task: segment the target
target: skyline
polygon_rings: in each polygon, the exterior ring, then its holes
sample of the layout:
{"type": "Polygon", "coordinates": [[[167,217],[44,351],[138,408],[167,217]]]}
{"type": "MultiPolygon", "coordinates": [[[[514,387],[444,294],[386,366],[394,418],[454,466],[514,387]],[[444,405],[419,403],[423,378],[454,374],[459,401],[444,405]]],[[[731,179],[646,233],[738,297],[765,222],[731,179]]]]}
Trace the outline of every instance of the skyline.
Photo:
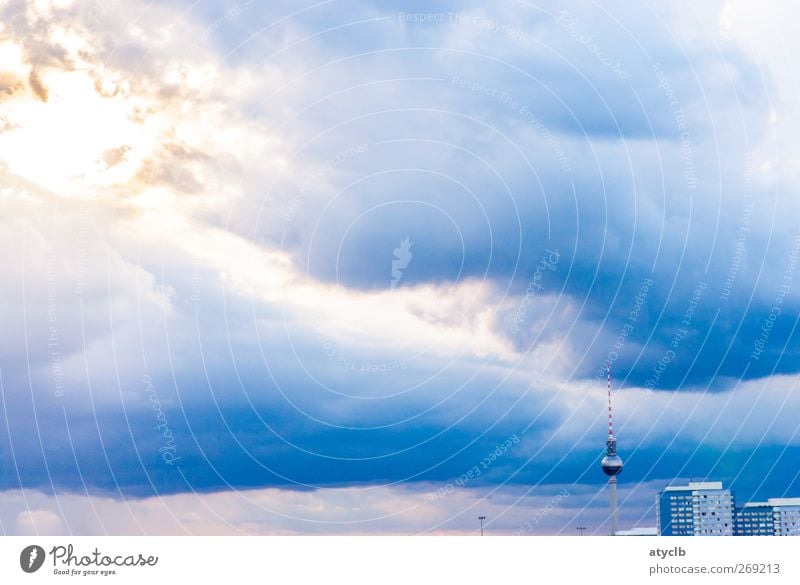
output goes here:
{"type": "Polygon", "coordinates": [[[443,3],[435,9],[382,0],[241,2],[0,0],[0,263],[4,283],[0,308],[0,533],[401,533],[474,534],[483,515],[487,533],[608,534],[608,502],[599,437],[606,437],[605,374],[613,369],[615,425],[626,467],[619,489],[619,529],[654,525],[656,487],[693,477],[720,480],[748,501],[800,496],[798,323],[800,287],[794,282],[800,248],[800,150],[794,4],[781,0],[768,12],[739,0],[708,0],[681,7],[635,2],[443,3]]]}

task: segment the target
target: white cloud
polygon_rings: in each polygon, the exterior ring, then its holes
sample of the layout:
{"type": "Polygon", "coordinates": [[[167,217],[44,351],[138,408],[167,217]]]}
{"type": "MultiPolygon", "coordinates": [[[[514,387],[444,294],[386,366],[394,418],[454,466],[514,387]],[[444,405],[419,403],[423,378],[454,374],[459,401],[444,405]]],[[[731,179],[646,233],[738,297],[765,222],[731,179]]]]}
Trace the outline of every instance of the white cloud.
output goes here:
{"type": "Polygon", "coordinates": [[[57,535],[64,534],[64,526],[61,518],[57,513],[52,510],[46,509],[24,510],[17,515],[12,534],[23,535],[57,535]]]}
{"type": "MultiPolygon", "coordinates": [[[[63,494],[55,498],[33,490],[1,492],[0,517],[4,526],[13,526],[13,535],[52,534],[90,535],[95,534],[199,535],[386,534],[475,534],[479,527],[476,516],[487,515],[487,531],[491,534],[525,535],[562,533],[572,536],[576,523],[583,523],[602,535],[606,518],[606,498],[603,488],[577,485],[551,485],[530,490],[515,485],[499,489],[460,487],[450,484],[418,484],[398,487],[344,488],[307,491],[270,489],[175,495],[120,501],[104,497],[63,494]],[[12,513],[23,519],[12,524],[5,521],[12,513]],[[31,511],[23,508],[35,506],[31,511]]],[[[656,484],[623,485],[620,489],[622,527],[654,523],[652,505],[656,484]]]]}

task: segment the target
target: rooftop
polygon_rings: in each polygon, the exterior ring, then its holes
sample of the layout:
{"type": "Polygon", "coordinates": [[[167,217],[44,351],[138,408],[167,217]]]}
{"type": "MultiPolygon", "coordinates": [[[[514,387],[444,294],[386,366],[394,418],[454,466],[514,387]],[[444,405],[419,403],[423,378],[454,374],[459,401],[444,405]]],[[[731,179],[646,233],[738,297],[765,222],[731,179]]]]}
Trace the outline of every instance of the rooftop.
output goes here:
{"type": "Polygon", "coordinates": [[[770,498],[765,502],[749,502],[743,505],[745,508],[764,507],[794,506],[800,507],[800,498],[770,498]]]}
{"type": "Polygon", "coordinates": [[[658,529],[655,527],[637,527],[629,530],[620,530],[615,533],[616,536],[658,536],[658,529]]]}
{"type": "Polygon", "coordinates": [[[768,498],[768,504],[772,506],[800,506],[800,498],[768,498]]]}
{"type": "Polygon", "coordinates": [[[722,490],[723,488],[722,482],[690,482],[685,486],[669,486],[665,488],[665,491],[685,491],[708,490],[722,490]]]}

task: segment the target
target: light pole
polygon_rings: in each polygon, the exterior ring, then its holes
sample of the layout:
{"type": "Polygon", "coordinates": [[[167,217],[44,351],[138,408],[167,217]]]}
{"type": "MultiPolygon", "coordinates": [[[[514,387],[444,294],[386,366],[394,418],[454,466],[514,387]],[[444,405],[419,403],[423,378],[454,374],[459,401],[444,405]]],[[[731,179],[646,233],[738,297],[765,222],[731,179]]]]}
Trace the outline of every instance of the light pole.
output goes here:
{"type": "Polygon", "coordinates": [[[479,516],[478,518],[480,522],[481,528],[481,536],[485,535],[484,534],[484,529],[483,529],[485,518],[486,520],[486,516],[479,516]]]}
{"type": "Polygon", "coordinates": [[[576,528],[579,532],[580,536],[583,536],[583,532],[587,529],[585,526],[577,526],[576,528]]]}

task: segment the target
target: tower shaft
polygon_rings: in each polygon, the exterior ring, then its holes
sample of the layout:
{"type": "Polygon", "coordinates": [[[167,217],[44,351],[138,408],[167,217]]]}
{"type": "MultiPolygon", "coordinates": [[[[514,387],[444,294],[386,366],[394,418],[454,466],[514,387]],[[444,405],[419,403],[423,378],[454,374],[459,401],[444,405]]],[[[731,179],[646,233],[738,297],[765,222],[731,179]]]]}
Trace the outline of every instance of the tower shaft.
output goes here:
{"type": "Polygon", "coordinates": [[[610,513],[611,535],[615,537],[617,530],[617,480],[616,476],[610,477],[608,482],[610,495],[610,513]]]}

